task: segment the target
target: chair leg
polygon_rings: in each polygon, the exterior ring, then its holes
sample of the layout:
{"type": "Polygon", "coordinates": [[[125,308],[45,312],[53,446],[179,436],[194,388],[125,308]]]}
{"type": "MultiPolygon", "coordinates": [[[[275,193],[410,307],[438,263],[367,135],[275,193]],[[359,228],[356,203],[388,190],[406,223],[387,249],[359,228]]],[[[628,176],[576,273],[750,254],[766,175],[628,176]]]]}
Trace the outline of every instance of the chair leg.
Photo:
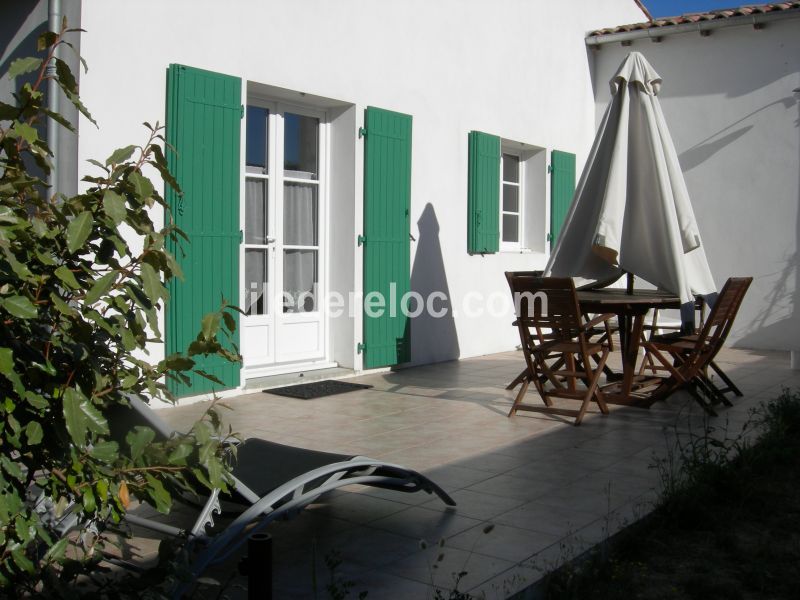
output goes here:
{"type": "Polygon", "coordinates": [[[704,400],[699,392],[693,382],[691,382],[685,386],[687,390],[694,399],[703,409],[708,415],[714,417],[718,416],[712,405],[704,400]]]}
{"type": "Polygon", "coordinates": [[[522,386],[516,397],[508,415],[508,417],[514,416],[526,393],[530,383],[530,378],[528,377],[526,371],[526,375],[522,381],[522,386]]]}
{"type": "Polygon", "coordinates": [[[706,375],[701,372],[696,378],[696,382],[709,397],[712,398],[712,404],[717,404],[721,403],[728,407],[732,407],[733,405],[724,394],[724,390],[719,389],[706,375]]]}
{"type": "Polygon", "coordinates": [[[725,383],[730,391],[732,391],[735,395],[739,397],[743,396],[743,393],[739,389],[733,382],[715,362],[711,360],[710,366],[716,373],[725,383]]]}
{"type": "Polygon", "coordinates": [[[602,392],[598,390],[599,378],[603,371],[602,367],[604,366],[608,356],[608,351],[605,350],[600,361],[594,372],[579,410],[574,423],[577,427],[581,422],[593,397],[594,398],[603,414],[608,414],[608,408],[602,396],[602,392]]]}
{"type": "Polygon", "coordinates": [[[506,386],[505,390],[511,390],[524,381],[528,371],[526,367],[511,383],[506,386]]]}

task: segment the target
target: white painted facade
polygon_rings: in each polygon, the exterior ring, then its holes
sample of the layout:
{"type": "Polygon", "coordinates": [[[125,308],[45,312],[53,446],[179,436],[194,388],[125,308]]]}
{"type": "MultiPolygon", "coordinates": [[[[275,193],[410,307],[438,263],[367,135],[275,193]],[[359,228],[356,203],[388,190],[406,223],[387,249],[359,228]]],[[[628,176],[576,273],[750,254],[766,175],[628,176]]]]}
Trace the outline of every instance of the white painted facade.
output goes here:
{"type": "MultiPolygon", "coordinates": [[[[244,105],[254,93],[269,100],[322,111],[326,143],[325,222],[326,255],[324,274],[328,291],[361,292],[363,251],[355,244],[362,227],[363,142],[357,137],[367,105],[397,111],[413,116],[411,217],[412,289],[425,293],[440,289],[448,294],[455,313],[439,320],[420,316],[411,322],[412,360],[418,364],[509,350],[519,343],[509,314],[471,318],[460,309],[471,293],[505,300],[508,293],[503,271],[541,269],[547,261],[549,220],[549,157],[552,149],[576,153],[578,166],[584,162],[595,130],[595,100],[590,73],[593,57],[584,44],[586,32],[606,24],[639,21],[643,15],[632,0],[599,0],[576,2],[457,0],[404,0],[390,3],[371,0],[291,0],[243,1],[226,4],[204,0],[137,1],[83,0],[81,51],[90,68],[81,78],[81,95],[100,127],[81,122],[79,160],[81,176],[90,171],[86,159],[106,157],[114,148],[144,139],[143,121],[165,122],[166,67],[173,62],[242,78],[244,105]],[[524,204],[523,248],[484,256],[467,254],[467,203],[468,133],[473,129],[496,135],[521,150],[527,198],[524,204]]],[[[361,312],[326,321],[321,365],[334,363],[360,371],[361,312]]]]}
{"type": "Polygon", "coordinates": [[[787,15],[768,21],[762,29],[754,29],[751,23],[715,29],[707,37],[695,32],[664,35],[669,29],[651,32],[662,37],[658,44],[645,37],[623,47],[619,42],[602,45],[594,54],[593,81],[597,96],[596,118],[600,119],[610,99],[608,82],[629,50],[641,51],[664,80],[659,97],[687,183],[713,275],[719,287],[729,275],[755,277],[728,340],[746,348],[800,350],[800,124],[800,17],[787,15]]]}

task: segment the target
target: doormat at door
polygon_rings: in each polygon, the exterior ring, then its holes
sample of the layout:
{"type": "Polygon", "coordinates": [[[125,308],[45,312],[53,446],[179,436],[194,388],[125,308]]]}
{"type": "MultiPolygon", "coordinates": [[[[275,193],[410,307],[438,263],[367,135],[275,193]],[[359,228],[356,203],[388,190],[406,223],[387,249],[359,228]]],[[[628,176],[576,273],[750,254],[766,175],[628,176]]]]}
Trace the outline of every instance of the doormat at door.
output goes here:
{"type": "Polygon", "coordinates": [[[312,399],[354,391],[364,389],[372,388],[374,386],[363,384],[358,384],[334,380],[322,380],[314,382],[283,387],[262,390],[266,393],[302,399],[312,399]]]}

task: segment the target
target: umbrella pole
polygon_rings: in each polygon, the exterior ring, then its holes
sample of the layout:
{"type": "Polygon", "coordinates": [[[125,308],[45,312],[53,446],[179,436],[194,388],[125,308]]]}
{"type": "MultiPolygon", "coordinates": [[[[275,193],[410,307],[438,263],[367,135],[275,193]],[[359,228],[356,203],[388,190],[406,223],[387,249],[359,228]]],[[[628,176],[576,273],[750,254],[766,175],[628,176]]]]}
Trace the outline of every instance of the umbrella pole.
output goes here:
{"type": "MultiPolygon", "coordinates": [[[[632,325],[632,317],[630,315],[622,314],[617,314],[618,319],[620,344],[623,356],[627,356],[631,333],[632,325]]],[[[634,274],[626,271],[624,271],[626,276],[626,293],[632,295],[634,287],[634,274]]]]}

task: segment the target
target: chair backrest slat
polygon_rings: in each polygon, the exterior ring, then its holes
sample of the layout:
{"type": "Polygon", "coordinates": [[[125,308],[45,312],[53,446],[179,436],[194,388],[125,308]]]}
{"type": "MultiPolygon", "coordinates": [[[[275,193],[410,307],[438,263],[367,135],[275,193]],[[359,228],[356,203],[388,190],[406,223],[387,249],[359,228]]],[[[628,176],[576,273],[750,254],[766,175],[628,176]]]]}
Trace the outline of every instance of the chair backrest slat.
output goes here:
{"type": "Polygon", "coordinates": [[[729,333],[744,297],[752,281],[752,277],[731,277],[726,282],[719,294],[717,299],[712,308],[698,337],[695,351],[699,362],[707,362],[713,358],[721,348],[729,333]]]}
{"type": "Polygon", "coordinates": [[[513,298],[517,318],[520,322],[530,326],[555,330],[575,332],[581,328],[582,319],[578,304],[573,281],[568,278],[543,278],[512,273],[507,275],[513,298]]]}

